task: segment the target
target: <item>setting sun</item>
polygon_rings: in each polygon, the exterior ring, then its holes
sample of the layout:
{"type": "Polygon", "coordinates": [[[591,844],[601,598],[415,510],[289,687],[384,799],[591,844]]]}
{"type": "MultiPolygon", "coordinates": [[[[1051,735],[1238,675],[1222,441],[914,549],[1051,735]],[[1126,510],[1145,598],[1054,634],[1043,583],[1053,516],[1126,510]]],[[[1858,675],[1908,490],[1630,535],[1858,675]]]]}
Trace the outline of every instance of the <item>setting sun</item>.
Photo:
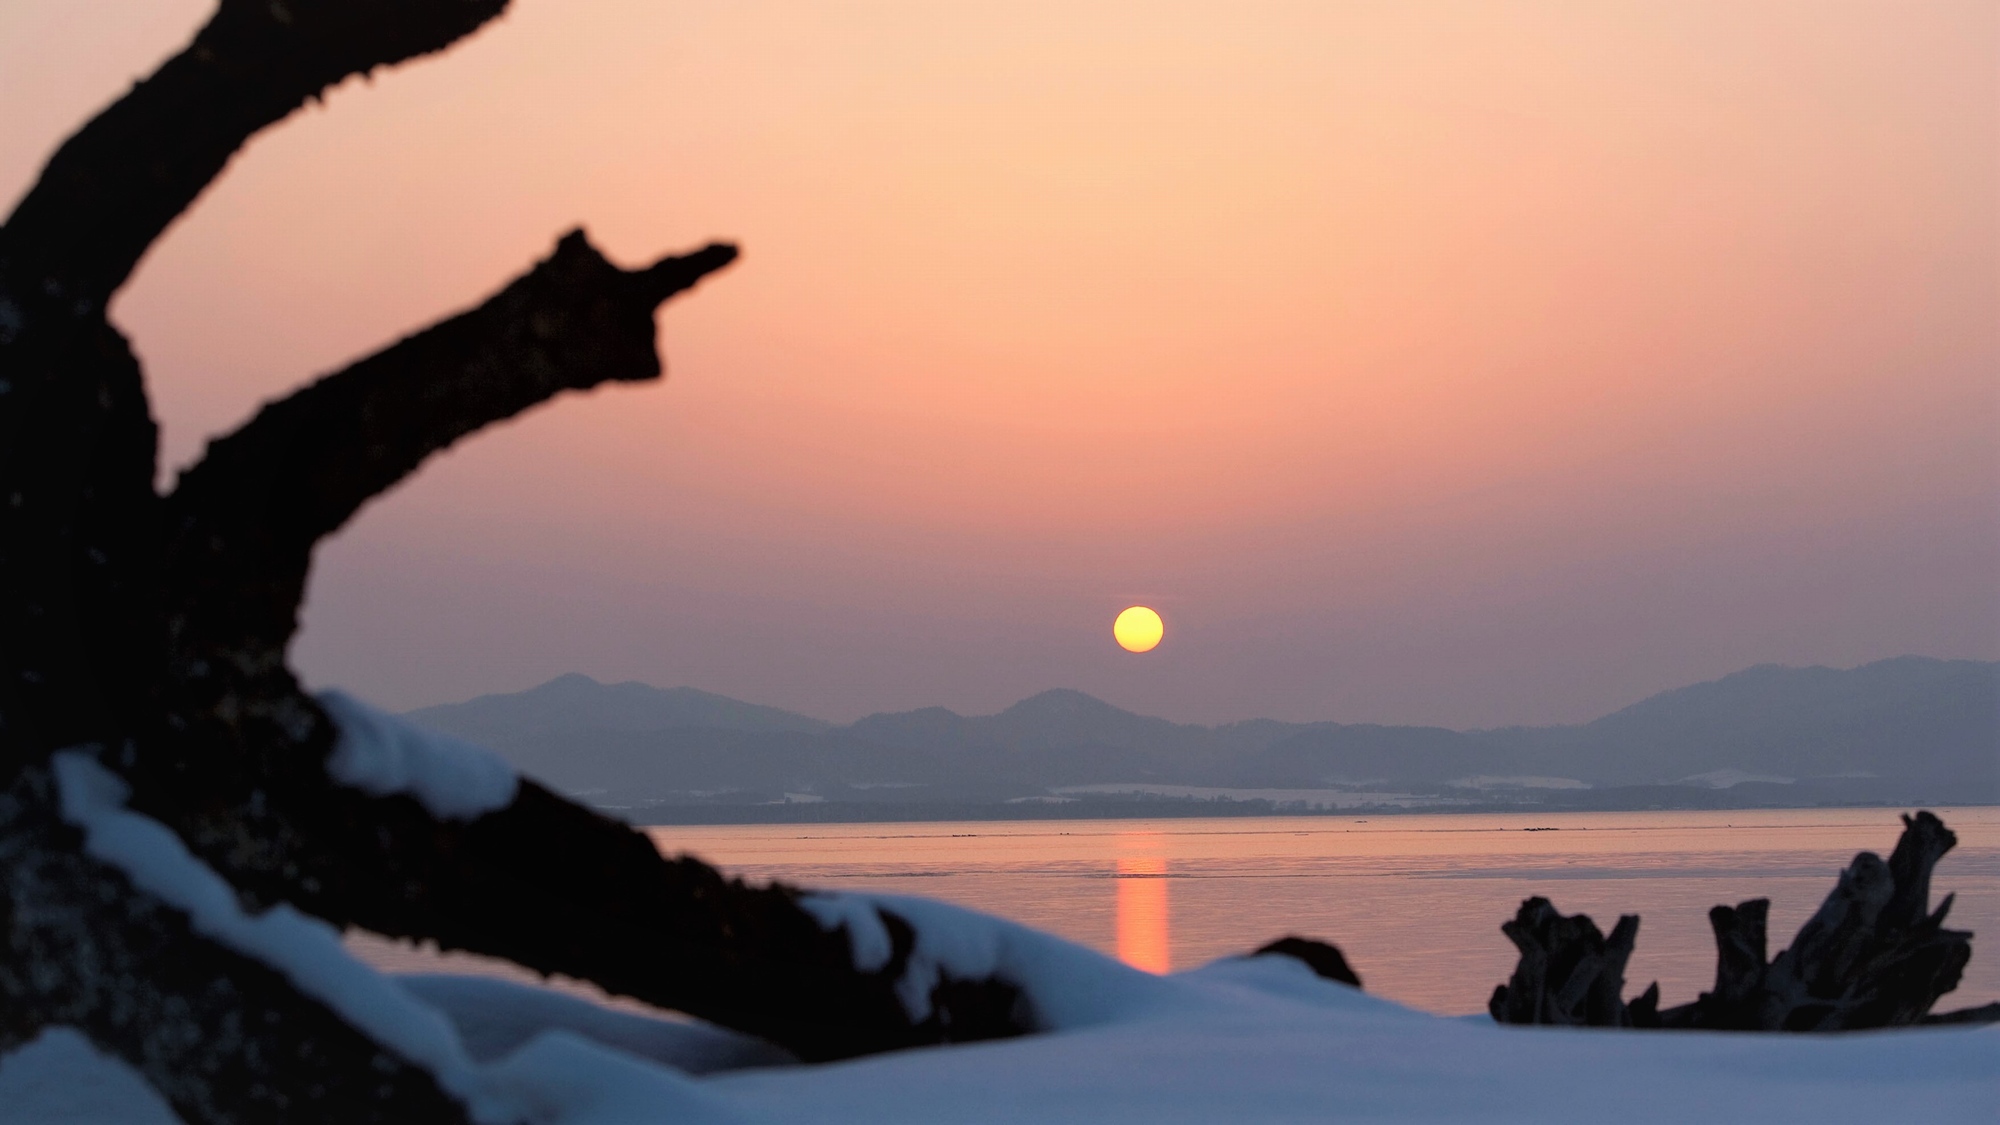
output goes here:
{"type": "Polygon", "coordinates": [[[1163,621],[1157,612],[1145,606],[1132,606],[1121,612],[1115,620],[1113,630],[1117,643],[1126,650],[1137,653],[1150,651],[1160,643],[1164,633],[1163,621]]]}

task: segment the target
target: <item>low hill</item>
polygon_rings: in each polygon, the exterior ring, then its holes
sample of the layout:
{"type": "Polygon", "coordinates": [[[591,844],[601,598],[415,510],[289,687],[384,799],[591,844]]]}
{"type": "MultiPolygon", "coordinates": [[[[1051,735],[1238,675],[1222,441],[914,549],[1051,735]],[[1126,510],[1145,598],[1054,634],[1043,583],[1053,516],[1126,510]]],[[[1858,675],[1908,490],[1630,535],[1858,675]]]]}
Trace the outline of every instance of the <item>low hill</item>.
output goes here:
{"type": "Polygon", "coordinates": [[[1553,808],[1694,807],[1867,803],[1952,804],[2000,802],[2000,663],[1904,657],[1846,670],[1763,666],[1656,695],[1586,724],[1462,731],[1435,727],[1253,721],[1211,727],[1134,714],[1074,690],[1045,691],[991,716],[963,716],[942,708],[872,715],[844,727],[687,688],[667,689],[567,675],[536,688],[410,712],[418,723],[490,746],[542,781],[638,819],[796,815],[917,816],[1194,811],[1247,812],[1318,807],[1553,808]]]}

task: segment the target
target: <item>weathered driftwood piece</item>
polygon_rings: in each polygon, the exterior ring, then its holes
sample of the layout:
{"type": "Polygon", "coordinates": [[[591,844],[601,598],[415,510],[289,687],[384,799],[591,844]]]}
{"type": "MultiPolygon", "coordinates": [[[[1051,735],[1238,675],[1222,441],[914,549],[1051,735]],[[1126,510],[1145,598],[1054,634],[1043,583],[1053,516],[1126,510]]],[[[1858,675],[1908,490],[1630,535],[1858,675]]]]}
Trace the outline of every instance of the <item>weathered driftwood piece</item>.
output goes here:
{"type": "Polygon", "coordinates": [[[1639,921],[1628,915],[1607,942],[1585,916],[1563,918],[1543,898],[1530,899],[1504,929],[1523,953],[1512,981],[1496,990],[1490,1009],[1498,1022],[1774,1031],[1830,1031],[1940,1023],[2000,1021],[2000,1004],[1934,1016],[1929,1009],[1956,986],[1971,955],[1971,933],[1942,928],[1953,896],[1929,910],[1930,881],[1936,862],[1956,844],[1956,838],[1934,814],[1924,811],[1903,817],[1904,831],[1888,862],[1869,852],[1860,853],[1786,951],[1767,957],[1768,899],[1712,908],[1709,917],[1718,948],[1716,984],[1692,1003],[1661,1010],[1656,984],[1628,1006],[1618,998],[1623,966],[1639,921]]]}
{"type": "Polygon", "coordinates": [[[1579,1026],[1630,1026],[1633,1020],[1621,998],[1624,969],[1636,939],[1639,917],[1623,915],[1607,939],[1587,915],[1562,916],[1545,897],[1526,899],[1515,917],[1501,928],[1520,951],[1520,959],[1509,983],[1496,987],[1488,1008],[1498,1022],[1579,1026]]]}
{"type": "Polygon", "coordinates": [[[844,928],[828,929],[788,887],[748,888],[689,858],[663,859],[644,836],[524,781],[506,807],[456,821],[405,795],[374,796],[336,783],[326,769],[337,731],[284,663],[314,544],[453,440],[567,390],[658,376],[652,310],[734,256],[719,245],[633,272],[612,267],[578,234],[492,299],[272,405],[212,449],[167,498],[154,492],[155,436],[137,362],[104,309],[143,253],[251,135],[348,76],[443,48],[498,14],[505,0],[225,0],[192,43],[62,146],[0,232],[0,935],[0,1050],[55,1024],[76,1026],[147,1075],[186,1120],[459,1120],[464,1111],[427,1070],[372,1039],[266,965],[191,928],[188,915],[91,852],[64,814],[52,754],[78,748],[124,779],[133,809],[166,825],[255,912],[283,902],[331,921],[498,955],[765,1035],[809,1059],[1020,1031],[1028,1021],[1016,989],[1002,981],[940,979],[927,1014],[913,1018],[894,990],[915,943],[908,923],[883,916],[894,949],[886,964],[860,972],[844,928]]]}

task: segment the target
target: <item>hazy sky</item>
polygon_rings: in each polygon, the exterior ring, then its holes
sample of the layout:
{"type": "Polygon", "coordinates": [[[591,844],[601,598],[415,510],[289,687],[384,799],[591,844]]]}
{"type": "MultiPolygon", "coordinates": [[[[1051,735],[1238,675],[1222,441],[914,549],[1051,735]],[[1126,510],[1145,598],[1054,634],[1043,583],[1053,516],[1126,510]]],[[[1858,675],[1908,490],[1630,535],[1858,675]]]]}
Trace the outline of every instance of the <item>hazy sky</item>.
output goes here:
{"type": "MultiPolygon", "coordinates": [[[[510,14],[446,54],[353,83],[256,140],[148,258],[113,310],[147,364],[170,474],[262,401],[492,292],[576,223],[628,264],[717,236],[741,241],[745,259],[662,314],[668,382],[562,399],[440,457],[322,549],[296,659],[309,678],[405,707],[524,687],[563,672],[703,688],[837,719],[934,703],[978,713],[1055,685],[1175,719],[1317,718],[1480,725],[1584,719],[1655,691],[1767,661],[1847,665],[1898,654],[2000,658],[2000,4],[1965,2],[1209,2],[821,3],[516,0],[510,14]],[[1113,646],[1111,619],[1134,601],[1166,616],[1166,643],[1140,657],[1113,646]]],[[[0,15],[0,195],[16,199],[59,138],[183,42],[209,10],[201,0],[9,0],[0,15]]]]}

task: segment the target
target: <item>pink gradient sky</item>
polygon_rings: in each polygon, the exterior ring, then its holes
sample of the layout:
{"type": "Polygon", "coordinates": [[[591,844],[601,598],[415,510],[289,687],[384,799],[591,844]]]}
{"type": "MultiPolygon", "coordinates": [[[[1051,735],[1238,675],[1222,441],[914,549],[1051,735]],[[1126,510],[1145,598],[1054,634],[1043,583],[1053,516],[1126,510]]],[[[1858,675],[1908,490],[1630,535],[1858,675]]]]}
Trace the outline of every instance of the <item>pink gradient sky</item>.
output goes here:
{"type": "MultiPolygon", "coordinates": [[[[468,441],[374,506],[322,552],[296,657],[309,678],[405,707],[524,687],[565,671],[699,687],[834,718],[932,704],[985,712],[1054,685],[1178,719],[1307,718],[1480,725],[1584,719],[1655,691],[1766,661],[1847,665],[1898,654],[2000,658],[2000,4],[1965,2],[1164,3],[827,3],[517,0],[511,13],[450,53],[352,84],[258,139],[151,254],[113,311],[148,364],[170,472],[265,399],[491,292],[576,223],[627,263],[718,236],[741,240],[745,260],[662,315],[668,382],[566,399],[468,441]],[[1114,647],[1109,622],[1134,601],[1162,610],[1168,640],[1144,657],[1114,647]]],[[[16,198],[60,136],[181,43],[208,11],[201,0],[9,0],[0,25],[0,195],[16,198]]]]}

